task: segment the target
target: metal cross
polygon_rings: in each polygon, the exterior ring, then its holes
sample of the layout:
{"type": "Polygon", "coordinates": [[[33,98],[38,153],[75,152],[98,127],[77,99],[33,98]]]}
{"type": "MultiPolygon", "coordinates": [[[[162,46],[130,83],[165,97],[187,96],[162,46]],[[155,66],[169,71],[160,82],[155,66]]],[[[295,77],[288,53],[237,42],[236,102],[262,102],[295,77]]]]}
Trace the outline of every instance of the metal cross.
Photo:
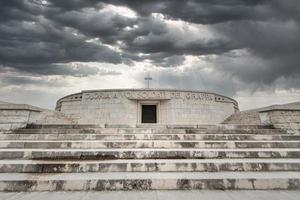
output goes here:
{"type": "Polygon", "coordinates": [[[144,78],[147,82],[147,86],[148,90],[150,86],[150,82],[152,79],[152,77],[150,77],[149,73],[148,76],[144,78]]]}

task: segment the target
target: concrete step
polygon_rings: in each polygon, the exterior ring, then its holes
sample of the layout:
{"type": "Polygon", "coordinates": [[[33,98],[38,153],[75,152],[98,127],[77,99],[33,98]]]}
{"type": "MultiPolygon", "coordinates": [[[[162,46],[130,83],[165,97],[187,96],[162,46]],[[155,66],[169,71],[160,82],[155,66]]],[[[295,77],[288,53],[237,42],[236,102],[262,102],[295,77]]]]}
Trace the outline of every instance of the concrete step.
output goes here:
{"type": "Polygon", "coordinates": [[[193,200],[260,200],[299,200],[300,191],[294,190],[252,190],[242,190],[238,191],[232,190],[178,190],[180,191],[172,190],[161,190],[157,191],[153,190],[147,191],[63,191],[53,192],[49,191],[43,192],[0,192],[0,199],[3,200],[51,200],[55,199],[59,200],[63,199],[70,200],[97,200],[108,199],[115,200],[121,198],[127,200],[137,200],[141,199],[146,200],[167,200],[165,199],[178,200],[184,199],[193,200]]]}
{"type": "MultiPolygon", "coordinates": [[[[164,124],[137,124],[136,127],[133,127],[129,129],[144,128],[152,128],[157,129],[161,128],[170,129],[269,129],[274,127],[271,125],[250,125],[244,124],[246,125],[240,124],[229,124],[207,125],[187,125],[181,124],[183,125],[177,124],[178,125],[164,124]]],[[[87,128],[95,128],[100,127],[99,125],[91,124],[27,124],[26,128],[37,129],[51,129],[56,128],[60,129],[87,128]]],[[[128,125],[124,125],[121,124],[117,125],[106,125],[105,129],[106,128],[118,128],[122,129],[125,128],[129,128],[128,125]]]]}
{"type": "Polygon", "coordinates": [[[22,129],[14,130],[13,133],[22,134],[52,134],[50,133],[57,134],[86,134],[90,133],[99,134],[129,134],[127,133],[133,134],[131,133],[138,134],[151,134],[156,133],[165,134],[169,133],[184,134],[186,133],[186,130],[182,129],[159,129],[139,128],[91,128],[71,129],[62,129],[64,128],[58,129],[53,129],[22,129]]]}
{"type": "Polygon", "coordinates": [[[232,171],[299,171],[300,167],[300,159],[197,159],[149,159],[129,160],[123,159],[125,160],[95,160],[93,161],[89,160],[85,161],[79,160],[69,161],[71,160],[56,160],[52,161],[38,160],[0,160],[0,173],[70,173],[75,172],[79,173],[86,172],[158,172],[209,172],[232,171]]]}
{"type": "Polygon", "coordinates": [[[90,133],[86,134],[0,134],[0,140],[293,140],[295,141],[300,140],[300,135],[276,134],[242,134],[97,134],[90,133]]]}
{"type": "Polygon", "coordinates": [[[164,129],[134,128],[136,129],[130,128],[83,128],[79,129],[21,129],[15,130],[11,133],[20,134],[86,134],[90,133],[99,134],[285,134],[286,132],[285,130],[277,129],[245,129],[223,130],[214,130],[192,129],[164,129]]]}
{"type": "Polygon", "coordinates": [[[264,149],[258,148],[249,148],[231,149],[221,148],[217,149],[199,148],[187,149],[189,148],[167,148],[147,149],[143,148],[125,149],[112,148],[108,149],[0,149],[0,159],[12,159],[55,160],[93,160],[102,160],[125,159],[190,159],[227,158],[300,158],[300,148],[268,148],[264,149]]]}
{"type": "Polygon", "coordinates": [[[216,126],[220,129],[271,129],[275,127],[272,125],[259,125],[243,124],[219,124],[216,126]]]}
{"type": "Polygon", "coordinates": [[[26,128],[23,129],[74,129],[91,128],[97,128],[101,127],[99,125],[91,124],[27,124],[26,128]]]}
{"type": "Polygon", "coordinates": [[[220,129],[268,129],[275,128],[271,125],[260,125],[234,124],[222,124],[212,125],[206,124],[208,125],[203,124],[199,125],[195,125],[173,124],[174,125],[168,124],[138,124],[137,123],[136,128],[159,128],[178,129],[220,129]]]}
{"type": "Polygon", "coordinates": [[[72,141],[59,141],[45,140],[23,141],[15,141],[0,141],[0,148],[4,149],[7,148],[22,148],[26,149],[37,148],[37,149],[42,148],[42,149],[46,148],[55,149],[53,148],[62,149],[71,149],[75,148],[86,149],[101,148],[105,149],[114,148],[119,148],[123,149],[132,148],[191,148],[228,148],[232,149],[247,148],[300,148],[300,141],[259,141],[261,140],[233,141],[226,140],[220,141],[201,141],[183,140],[179,141],[173,140],[157,140],[153,141],[149,140],[130,140],[94,141],[90,140],[72,141]]]}
{"type": "Polygon", "coordinates": [[[206,134],[211,133],[216,134],[214,133],[231,134],[284,134],[288,133],[284,130],[280,129],[234,129],[216,130],[210,130],[192,129],[186,129],[186,134],[206,134]]]}
{"type": "Polygon", "coordinates": [[[101,191],[108,190],[164,190],[217,189],[223,190],[230,189],[257,189],[282,189],[291,190],[300,189],[300,172],[212,172],[214,173],[206,172],[127,172],[122,172],[102,173],[97,173],[62,173],[54,174],[52,173],[40,175],[41,174],[15,173],[5,173],[0,175],[0,191],[64,191],[87,190],[97,190],[101,191]]]}

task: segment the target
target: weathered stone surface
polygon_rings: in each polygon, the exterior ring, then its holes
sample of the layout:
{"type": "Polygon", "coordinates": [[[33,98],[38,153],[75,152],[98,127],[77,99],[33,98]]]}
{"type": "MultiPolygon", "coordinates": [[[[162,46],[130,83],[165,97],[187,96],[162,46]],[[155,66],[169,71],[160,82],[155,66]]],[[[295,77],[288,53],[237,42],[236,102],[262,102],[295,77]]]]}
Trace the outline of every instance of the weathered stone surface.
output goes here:
{"type": "Polygon", "coordinates": [[[224,121],[223,123],[228,124],[245,124],[260,125],[262,124],[260,119],[259,112],[253,111],[240,111],[242,112],[237,112],[233,114],[224,121]]]}
{"type": "Polygon", "coordinates": [[[296,190],[300,189],[300,146],[300,135],[290,133],[286,131],[263,126],[251,125],[189,126],[138,128],[102,128],[92,125],[34,125],[27,129],[21,129],[0,134],[0,191],[56,191],[97,190],[101,191],[114,190],[194,190],[207,189],[222,190],[245,189],[253,190],[272,189],[296,190]]]}
{"type": "Polygon", "coordinates": [[[71,119],[59,112],[44,109],[25,104],[2,103],[1,105],[0,103],[0,131],[7,130],[12,130],[25,127],[29,124],[36,123],[48,124],[55,123],[63,124],[68,123],[75,123],[71,119]]]}
{"type": "Polygon", "coordinates": [[[57,141],[37,140],[35,141],[0,141],[0,148],[5,148],[10,149],[10,148],[39,149],[95,149],[99,148],[104,149],[108,149],[113,148],[117,149],[140,148],[150,148],[154,149],[159,148],[178,148],[195,149],[200,148],[207,149],[216,148],[233,149],[256,148],[300,148],[300,141],[229,141],[208,141],[183,140],[179,141],[169,140],[154,140],[156,141],[148,140],[118,140],[96,141],[57,141]]]}
{"type": "Polygon", "coordinates": [[[285,199],[294,200],[298,200],[300,195],[300,191],[281,191],[283,190],[271,191],[262,190],[258,191],[244,190],[237,191],[231,190],[232,191],[210,190],[203,190],[199,191],[195,190],[168,191],[164,190],[164,191],[159,190],[157,191],[106,191],[102,192],[96,191],[87,191],[55,192],[33,192],[35,193],[27,192],[28,193],[20,192],[0,192],[0,200],[30,200],[51,199],[55,199],[59,200],[63,199],[82,200],[82,199],[95,200],[103,199],[118,200],[122,197],[122,199],[127,200],[163,200],[168,199],[179,200],[183,199],[196,200],[202,199],[223,200],[235,200],[239,199],[246,200],[252,200],[254,199],[259,200],[264,199],[281,200],[285,199]]]}
{"type": "Polygon", "coordinates": [[[16,133],[18,134],[9,133],[11,134],[0,134],[0,140],[6,141],[9,140],[17,141],[44,140],[58,140],[62,141],[69,140],[75,141],[82,140],[88,141],[92,140],[95,141],[118,140],[200,140],[204,141],[211,140],[218,141],[223,140],[227,141],[228,140],[266,140],[264,141],[273,140],[280,140],[286,141],[291,140],[296,141],[300,141],[300,135],[278,134],[250,134],[252,133],[232,134],[233,133],[224,134],[217,132],[218,133],[196,134],[198,133],[190,134],[173,134],[169,133],[163,134],[159,133],[153,134],[138,134],[134,133],[120,134],[109,134],[85,133],[63,134],[51,133],[47,134],[45,133],[23,134],[16,133]]]}
{"type": "Polygon", "coordinates": [[[223,122],[225,124],[247,124],[266,125],[270,125],[276,128],[284,129],[291,133],[295,133],[296,134],[300,133],[300,102],[296,102],[287,104],[279,105],[275,105],[257,109],[246,111],[237,112],[232,115],[223,122]]]}
{"type": "Polygon", "coordinates": [[[102,90],[84,91],[64,97],[57,101],[56,109],[67,115],[75,120],[80,124],[90,123],[102,126],[120,125],[121,124],[135,127],[136,125],[141,123],[141,113],[142,105],[147,104],[156,105],[157,111],[157,124],[183,124],[187,125],[202,124],[216,124],[220,123],[238,109],[238,105],[236,101],[230,98],[218,94],[203,92],[165,89],[124,89],[122,90],[102,90]]]}
{"type": "MultiPolygon", "coordinates": [[[[120,134],[118,135],[125,134],[189,134],[187,135],[194,134],[216,134],[220,133],[224,135],[229,134],[250,134],[254,135],[259,134],[285,134],[286,131],[278,129],[242,129],[244,128],[238,129],[226,129],[228,128],[222,129],[178,129],[156,128],[82,128],[80,127],[76,129],[68,128],[69,129],[61,128],[53,128],[31,129],[22,129],[16,130],[9,133],[26,134],[120,134]]],[[[58,126],[60,125],[55,125],[58,126]]]]}
{"type": "Polygon", "coordinates": [[[300,159],[224,159],[220,160],[214,159],[172,159],[144,159],[134,160],[130,159],[128,160],[124,159],[122,160],[93,160],[95,161],[89,160],[86,161],[82,160],[76,160],[72,161],[68,160],[50,160],[46,161],[44,160],[4,160],[0,161],[0,173],[52,173],[93,172],[210,172],[233,171],[289,171],[299,171],[300,165],[300,159]]]}
{"type": "Polygon", "coordinates": [[[257,189],[281,189],[283,190],[300,189],[300,177],[298,172],[275,172],[271,173],[261,172],[225,172],[213,173],[195,172],[191,173],[187,172],[183,173],[148,173],[131,172],[130,174],[124,172],[120,173],[115,172],[113,173],[71,173],[58,175],[52,174],[45,174],[41,176],[37,174],[7,174],[0,177],[0,191],[44,191],[93,190],[103,191],[108,190],[189,190],[214,189],[218,190],[233,189],[246,189],[250,190],[257,189]]]}
{"type": "Polygon", "coordinates": [[[300,148],[289,149],[285,148],[253,149],[146,149],[140,148],[142,149],[133,148],[135,149],[0,149],[0,159],[43,159],[48,160],[71,159],[93,160],[124,159],[145,159],[152,158],[159,159],[164,158],[177,159],[181,158],[185,159],[190,158],[200,159],[207,158],[298,158],[300,155],[300,148]]]}

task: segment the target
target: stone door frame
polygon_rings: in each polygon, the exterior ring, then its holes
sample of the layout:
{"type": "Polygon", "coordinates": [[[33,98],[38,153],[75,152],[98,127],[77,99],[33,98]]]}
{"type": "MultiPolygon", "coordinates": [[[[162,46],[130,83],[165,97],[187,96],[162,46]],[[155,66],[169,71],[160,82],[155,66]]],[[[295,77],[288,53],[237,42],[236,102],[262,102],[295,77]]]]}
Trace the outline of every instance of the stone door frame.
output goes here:
{"type": "Polygon", "coordinates": [[[160,110],[160,101],[154,100],[141,100],[143,101],[138,101],[137,104],[137,124],[159,124],[161,123],[160,110]],[[142,123],[142,105],[155,105],[156,107],[156,121],[158,122],[154,123],[142,123]]]}

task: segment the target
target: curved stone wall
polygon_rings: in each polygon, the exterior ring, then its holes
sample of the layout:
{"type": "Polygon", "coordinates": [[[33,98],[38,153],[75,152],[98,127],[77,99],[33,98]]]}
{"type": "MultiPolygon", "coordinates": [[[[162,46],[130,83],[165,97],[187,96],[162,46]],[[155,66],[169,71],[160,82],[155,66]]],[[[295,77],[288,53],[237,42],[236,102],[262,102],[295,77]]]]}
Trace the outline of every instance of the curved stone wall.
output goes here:
{"type": "Polygon", "coordinates": [[[134,126],[141,123],[141,113],[142,105],[156,105],[157,111],[157,124],[180,124],[184,125],[199,124],[219,124],[236,111],[238,111],[238,105],[236,101],[228,97],[220,95],[214,93],[194,91],[163,89],[113,89],[111,90],[89,90],[67,96],[62,98],[57,101],[56,110],[60,111],[67,115],[81,124],[116,125],[123,125],[134,126]]]}

